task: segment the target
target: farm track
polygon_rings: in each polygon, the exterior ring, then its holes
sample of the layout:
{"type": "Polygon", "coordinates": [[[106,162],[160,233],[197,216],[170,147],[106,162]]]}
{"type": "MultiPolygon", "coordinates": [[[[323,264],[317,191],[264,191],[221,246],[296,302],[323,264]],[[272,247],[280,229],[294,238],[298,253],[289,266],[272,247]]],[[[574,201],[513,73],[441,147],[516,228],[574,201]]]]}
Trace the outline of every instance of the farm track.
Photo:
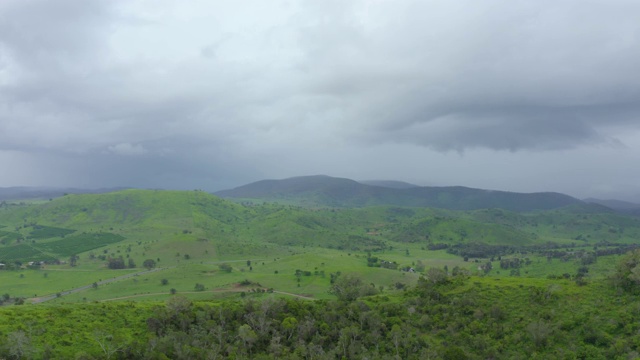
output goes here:
{"type": "MultiPolygon", "coordinates": [[[[195,291],[181,292],[178,294],[190,294],[213,293],[228,293],[235,292],[239,293],[245,291],[242,289],[214,289],[209,291],[195,291]]],[[[134,298],[150,296],[167,295],[166,291],[161,293],[153,293],[133,295],[108,299],[101,300],[101,302],[124,300],[134,298]]],[[[274,290],[273,293],[295,297],[307,300],[315,300],[314,298],[302,295],[274,290]]]]}
{"type": "MultiPolygon", "coordinates": [[[[52,300],[59,297],[71,294],[90,289],[94,285],[87,285],[53,294],[29,299],[31,304],[37,304],[52,300]]],[[[128,279],[133,277],[167,269],[170,268],[155,268],[153,269],[124,275],[96,282],[99,285],[101,285],[128,279]]],[[[166,291],[161,293],[153,293],[133,295],[101,300],[101,302],[122,300],[140,297],[166,295],[166,291]]],[[[307,300],[315,300],[313,297],[292,293],[274,290],[273,293],[294,297],[307,300]]],[[[239,293],[245,291],[243,288],[233,288],[231,289],[215,289],[205,292],[216,293],[224,293],[235,292],[239,293]]],[[[182,294],[198,294],[203,292],[201,291],[190,291],[186,292],[179,292],[182,294]]],[[[55,271],[65,271],[60,269],[55,271]]]]}
{"type": "MultiPolygon", "coordinates": [[[[86,290],[91,288],[93,284],[79,287],[69,290],[63,291],[59,293],[40,297],[33,298],[29,299],[32,304],[36,304],[48,301],[62,296],[71,294],[86,290]]],[[[154,272],[163,270],[169,268],[154,268],[154,269],[123,275],[117,277],[95,282],[99,285],[101,285],[118,281],[123,280],[137,276],[154,272]]]]}

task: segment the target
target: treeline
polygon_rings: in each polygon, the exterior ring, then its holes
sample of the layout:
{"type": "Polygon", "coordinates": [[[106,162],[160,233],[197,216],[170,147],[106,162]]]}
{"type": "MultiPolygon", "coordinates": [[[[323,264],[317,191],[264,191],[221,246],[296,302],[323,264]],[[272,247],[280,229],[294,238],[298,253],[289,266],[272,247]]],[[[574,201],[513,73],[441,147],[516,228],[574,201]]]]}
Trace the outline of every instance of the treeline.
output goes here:
{"type": "Polygon", "coordinates": [[[580,260],[586,265],[594,263],[599,256],[618,255],[640,248],[640,245],[634,244],[598,243],[591,248],[585,245],[579,247],[574,244],[568,246],[549,242],[549,243],[526,246],[517,246],[493,245],[482,243],[459,243],[455,244],[439,243],[429,243],[426,248],[433,251],[446,249],[447,253],[460,256],[467,259],[472,258],[487,258],[496,259],[506,255],[519,254],[534,254],[552,259],[559,259],[563,261],[576,260],[580,260]]]}
{"type": "Polygon", "coordinates": [[[393,359],[413,359],[436,358],[444,359],[557,358],[612,358],[637,356],[640,325],[639,301],[631,296],[617,293],[612,285],[601,283],[580,287],[570,282],[550,281],[543,286],[529,285],[524,281],[514,288],[497,284],[495,280],[448,276],[441,270],[431,268],[418,285],[398,298],[383,296],[368,298],[351,297],[336,301],[307,302],[274,298],[217,304],[193,303],[178,297],[170,300],[164,310],[147,320],[148,330],[154,335],[144,348],[133,349],[129,356],[183,358],[332,359],[348,358],[393,359]],[[578,304],[570,292],[579,292],[582,299],[578,304]],[[599,308],[603,302],[615,304],[606,309],[599,308]],[[596,310],[599,317],[590,316],[596,310]]]}

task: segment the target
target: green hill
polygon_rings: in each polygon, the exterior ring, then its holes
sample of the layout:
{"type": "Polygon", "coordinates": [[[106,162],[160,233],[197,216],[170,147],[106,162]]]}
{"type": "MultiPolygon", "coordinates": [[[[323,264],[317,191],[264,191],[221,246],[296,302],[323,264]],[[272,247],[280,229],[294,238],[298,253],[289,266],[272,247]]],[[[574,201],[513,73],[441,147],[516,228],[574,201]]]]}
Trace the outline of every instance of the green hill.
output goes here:
{"type": "Polygon", "coordinates": [[[397,188],[368,185],[347,179],[324,176],[307,176],[278,180],[264,180],[229,190],[220,191],[215,194],[225,198],[248,199],[294,204],[303,206],[360,207],[379,205],[386,205],[416,207],[430,207],[454,210],[471,210],[489,208],[498,208],[521,212],[552,209],[583,203],[579,200],[560,193],[519,193],[485,190],[462,187],[413,187],[397,188]]]}
{"type": "MultiPolygon", "coordinates": [[[[69,256],[73,251],[80,253],[123,241],[127,244],[154,243],[163,248],[148,252],[166,254],[168,249],[183,247],[197,251],[211,251],[220,255],[238,253],[259,254],[265,246],[273,248],[303,246],[355,251],[381,251],[402,244],[414,244],[422,247],[444,244],[459,246],[482,244],[493,246],[528,246],[546,242],[593,244],[606,242],[631,244],[640,238],[640,219],[619,215],[607,208],[593,204],[579,204],[549,211],[522,213],[499,209],[460,211],[414,207],[374,206],[351,208],[309,208],[286,205],[241,205],[198,191],[125,190],[106,194],[69,195],[38,205],[0,211],[0,223],[6,225],[0,232],[0,242],[5,248],[0,260],[35,260],[69,256]]],[[[338,197],[344,195],[345,183],[357,190],[360,185],[347,179],[328,179],[338,197]]],[[[326,179],[316,176],[315,181],[326,184],[326,179]]]]}
{"type": "MultiPolygon", "coordinates": [[[[199,191],[126,190],[105,194],[69,195],[44,203],[0,208],[0,304],[29,306],[1,306],[0,356],[31,358],[349,358],[632,358],[637,357],[638,281],[634,276],[640,254],[620,259],[620,255],[640,244],[640,220],[599,205],[577,203],[549,210],[526,212],[496,208],[462,210],[384,205],[353,207],[306,207],[273,203],[236,203],[199,191]]],[[[331,193],[335,200],[346,194],[344,184],[362,190],[348,180],[339,180],[315,195],[318,200],[331,193]]],[[[361,203],[369,203],[378,188],[370,186],[359,193],[361,203]]],[[[468,208],[476,198],[456,195],[468,208]]],[[[300,185],[299,194],[308,192],[300,185]]]]}
{"type": "MultiPolygon", "coordinates": [[[[314,208],[270,203],[236,203],[199,191],[127,190],[104,194],[69,195],[43,203],[0,209],[0,270],[30,271],[19,277],[11,271],[0,271],[0,280],[5,291],[31,297],[36,294],[60,292],[143,271],[143,265],[151,260],[159,271],[75,295],[67,293],[64,298],[72,301],[134,297],[165,292],[159,280],[165,280],[179,291],[193,290],[194,284],[206,284],[207,288],[228,290],[246,279],[284,292],[326,298],[331,274],[354,272],[361,274],[368,283],[401,289],[406,284],[413,284],[420,275],[407,272],[414,267],[423,272],[426,266],[463,268],[475,273],[485,264],[501,257],[517,259],[528,257],[526,276],[553,276],[574,272],[583,259],[622,253],[640,242],[640,219],[621,215],[599,206],[580,204],[547,211],[519,212],[501,209],[457,210],[382,205],[350,208],[318,207],[314,208]],[[564,259],[553,266],[544,266],[549,259],[564,259]]],[[[607,272],[607,261],[599,259],[597,273],[607,272]]],[[[520,265],[520,260],[514,260],[498,266],[520,265]]],[[[505,276],[496,270],[495,276],[505,276]]]]}

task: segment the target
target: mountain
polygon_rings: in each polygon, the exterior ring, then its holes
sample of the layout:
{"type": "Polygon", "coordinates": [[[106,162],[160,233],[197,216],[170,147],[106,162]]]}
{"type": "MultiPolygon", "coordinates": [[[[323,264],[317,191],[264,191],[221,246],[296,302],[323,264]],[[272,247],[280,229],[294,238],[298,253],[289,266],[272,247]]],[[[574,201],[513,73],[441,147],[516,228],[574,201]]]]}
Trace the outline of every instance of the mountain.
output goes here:
{"type": "Polygon", "coordinates": [[[397,189],[403,189],[416,188],[420,186],[402,181],[386,180],[365,180],[363,181],[357,181],[362,184],[381,187],[397,189]]]}
{"type": "Polygon", "coordinates": [[[121,187],[117,188],[89,189],[67,188],[37,187],[0,187],[0,201],[13,200],[44,199],[48,199],[60,197],[67,194],[100,194],[126,189],[121,187]]]}
{"type": "Polygon", "coordinates": [[[601,206],[605,206],[619,213],[633,216],[640,217],[640,204],[635,203],[626,201],[616,200],[610,199],[606,200],[591,198],[583,200],[590,204],[597,204],[601,206]]]}
{"type": "Polygon", "coordinates": [[[303,206],[357,207],[381,205],[440,208],[454,210],[471,210],[487,208],[499,208],[520,212],[555,209],[571,205],[583,204],[583,202],[567,195],[552,192],[538,193],[519,193],[477,189],[457,186],[451,187],[424,187],[394,188],[368,185],[348,179],[320,175],[289,178],[282,180],[263,180],[229,190],[219,191],[214,194],[224,198],[249,199],[293,204],[303,206]]]}

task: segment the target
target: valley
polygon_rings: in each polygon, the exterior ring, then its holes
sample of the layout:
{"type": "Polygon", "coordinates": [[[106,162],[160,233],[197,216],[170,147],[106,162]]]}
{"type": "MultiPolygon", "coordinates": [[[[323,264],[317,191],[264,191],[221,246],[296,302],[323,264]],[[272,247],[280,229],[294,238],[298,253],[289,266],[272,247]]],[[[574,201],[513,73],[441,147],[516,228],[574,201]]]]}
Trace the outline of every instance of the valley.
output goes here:
{"type": "MultiPolygon", "coordinates": [[[[201,191],[125,190],[96,194],[69,194],[46,201],[15,203],[0,209],[0,280],[4,315],[19,316],[54,308],[92,312],[102,306],[116,307],[125,313],[131,310],[150,318],[155,310],[182,299],[197,308],[251,302],[273,302],[312,309],[318,304],[364,303],[377,313],[387,306],[445,299],[476,297],[473,311],[491,311],[491,305],[500,306],[506,318],[516,317],[531,300],[542,309],[555,302],[559,311],[577,297],[589,309],[597,297],[612,298],[623,294],[609,283],[620,276],[620,264],[640,243],[640,219],[600,205],[578,201],[562,206],[528,194],[529,201],[546,210],[516,211],[492,207],[465,210],[433,207],[399,206],[393,203],[364,206],[305,206],[291,202],[291,196],[278,203],[272,198],[223,198],[201,191]],[[506,311],[507,299],[518,296],[519,289],[528,289],[522,303],[506,311]]],[[[526,325],[512,325],[525,336],[513,344],[523,341],[537,351],[555,351],[528,339],[526,325]]],[[[433,333],[425,338],[434,356],[442,357],[447,348],[431,342],[445,335],[433,333]]],[[[86,333],[85,348],[96,357],[102,356],[86,333]]],[[[72,354],[72,348],[59,344],[57,355],[72,354]]],[[[398,321],[410,332],[422,331],[405,320],[398,321]]],[[[551,324],[551,315],[544,326],[557,333],[565,331],[551,324]]],[[[460,350],[470,359],[476,351],[461,345],[460,350]]],[[[17,330],[6,323],[0,330],[12,334],[17,330]]],[[[482,354],[506,354],[513,350],[492,350],[482,354]]],[[[36,342],[47,338],[46,332],[30,338],[36,342]]],[[[361,348],[350,350],[355,358],[365,353],[361,348]]],[[[526,312],[529,324],[536,322],[534,313],[526,312]]],[[[146,332],[145,327],[140,324],[131,331],[146,332]]],[[[457,300],[446,304],[453,311],[457,300]]],[[[38,316],[32,318],[33,324],[41,324],[38,316]]],[[[457,340],[457,333],[444,338],[457,340]]],[[[119,351],[104,358],[121,356],[119,351]]]]}

